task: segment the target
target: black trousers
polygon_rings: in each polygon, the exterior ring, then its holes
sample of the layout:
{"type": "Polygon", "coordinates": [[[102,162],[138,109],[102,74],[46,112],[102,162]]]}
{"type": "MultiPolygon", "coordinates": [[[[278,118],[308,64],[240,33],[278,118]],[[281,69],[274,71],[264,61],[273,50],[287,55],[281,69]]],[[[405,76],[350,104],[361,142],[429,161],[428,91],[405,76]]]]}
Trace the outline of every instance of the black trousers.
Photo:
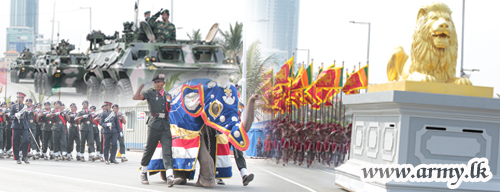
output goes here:
{"type": "Polygon", "coordinates": [[[124,155],[126,150],[125,151],[126,147],[125,149],[124,137],[120,136],[118,132],[118,136],[119,148],[120,154],[124,155]]]}
{"type": "MultiPolygon", "coordinates": [[[[37,124],[36,127],[36,135],[34,132],[35,136],[35,141],[38,143],[39,147],[42,147],[43,135],[41,129],[42,124],[41,126],[41,124],[37,124]]],[[[42,150],[39,148],[38,147],[37,152],[39,152],[42,150]]]]}
{"type": "Polygon", "coordinates": [[[7,151],[11,149],[12,147],[12,132],[10,127],[11,123],[7,123],[7,126],[5,128],[5,151],[7,151]]]}
{"type": "Polygon", "coordinates": [[[101,138],[102,134],[98,133],[100,132],[98,131],[93,133],[95,145],[96,147],[96,152],[100,152],[102,154],[103,147],[102,144],[102,140],[101,138]]]}
{"type": "Polygon", "coordinates": [[[67,152],[67,137],[65,131],[52,131],[53,135],[54,147],[54,152],[67,152]]]}
{"type": "Polygon", "coordinates": [[[22,152],[23,157],[27,158],[28,151],[29,147],[29,133],[28,129],[11,129],[13,133],[12,134],[12,145],[14,157],[14,160],[18,160],[19,158],[19,152],[21,148],[22,152]]]}
{"type": "Polygon", "coordinates": [[[95,152],[94,139],[94,135],[92,130],[90,131],[82,131],[80,132],[81,140],[80,146],[81,146],[80,152],[82,153],[82,157],[85,150],[85,145],[87,141],[88,147],[88,152],[90,157],[90,153],[94,153],[95,152]]]}
{"type": "Polygon", "coordinates": [[[3,150],[4,146],[4,133],[5,135],[4,130],[4,129],[2,126],[0,129],[0,150],[3,150]]]}
{"type": "Polygon", "coordinates": [[[52,138],[53,134],[52,136],[52,131],[43,131],[43,137],[42,152],[45,154],[46,153],[49,146],[50,144],[50,149],[53,150],[54,150],[53,145],[51,145],[52,138]]]}
{"type": "MultiPolygon", "coordinates": [[[[162,126],[162,130],[152,129],[154,128],[148,128],[147,135],[147,144],[141,161],[141,165],[144,166],[148,166],[156,148],[157,148],[158,142],[160,142],[162,147],[163,161],[165,169],[173,169],[173,167],[172,162],[173,164],[172,155],[172,138],[171,134],[170,129],[164,130],[162,126]]],[[[161,125],[164,126],[171,126],[168,124],[166,125],[161,125]]]]}
{"type": "Polygon", "coordinates": [[[81,144],[79,131],[69,131],[68,134],[69,134],[68,138],[67,151],[69,153],[73,152],[74,148],[74,143],[76,143],[76,152],[81,152],[80,149],[81,149],[80,142],[81,144]]]}
{"type": "Polygon", "coordinates": [[[36,124],[32,123],[29,123],[30,129],[33,134],[33,135],[30,133],[28,133],[29,137],[30,144],[31,150],[36,150],[34,151],[38,150],[37,145],[35,142],[36,142],[34,137],[32,137],[36,135],[36,124]]]}
{"type": "Polygon", "coordinates": [[[117,141],[118,133],[106,133],[104,134],[103,135],[103,146],[104,144],[103,153],[105,161],[115,161],[117,150],[117,141]]]}
{"type": "Polygon", "coordinates": [[[233,152],[236,163],[239,170],[244,169],[242,168],[247,168],[246,165],[246,161],[244,157],[243,152],[237,149],[233,146],[231,145],[233,144],[229,143],[230,147],[233,147],[233,152]]]}

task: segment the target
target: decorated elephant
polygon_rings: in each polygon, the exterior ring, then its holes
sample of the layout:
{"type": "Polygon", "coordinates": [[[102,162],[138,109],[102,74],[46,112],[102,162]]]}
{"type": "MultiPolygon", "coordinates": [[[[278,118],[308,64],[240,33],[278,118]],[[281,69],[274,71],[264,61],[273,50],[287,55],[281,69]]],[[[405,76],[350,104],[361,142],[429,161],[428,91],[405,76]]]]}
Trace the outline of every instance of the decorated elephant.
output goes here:
{"type": "MultiPolygon", "coordinates": [[[[216,81],[209,79],[193,79],[169,91],[174,97],[171,104],[171,110],[169,114],[171,126],[171,131],[173,139],[172,144],[174,176],[182,179],[182,185],[188,181],[194,179],[196,161],[200,163],[200,171],[197,183],[198,186],[211,187],[215,186],[215,179],[229,178],[232,177],[229,142],[234,147],[239,150],[245,151],[249,146],[249,140],[247,134],[253,122],[254,116],[254,105],[259,95],[252,96],[249,100],[246,109],[246,118],[241,122],[238,111],[238,106],[239,102],[236,87],[230,83],[228,76],[221,76],[216,81]]],[[[148,167],[149,172],[161,171],[164,179],[164,170],[161,153],[155,153],[148,167]]],[[[161,145],[156,149],[161,151],[161,145]]]]}

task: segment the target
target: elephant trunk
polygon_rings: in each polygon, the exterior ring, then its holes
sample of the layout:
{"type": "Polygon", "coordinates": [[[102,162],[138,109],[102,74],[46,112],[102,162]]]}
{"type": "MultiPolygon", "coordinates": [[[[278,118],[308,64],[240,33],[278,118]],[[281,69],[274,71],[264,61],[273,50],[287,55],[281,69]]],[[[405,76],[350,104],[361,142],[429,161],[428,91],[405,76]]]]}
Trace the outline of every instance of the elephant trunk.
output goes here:
{"type": "Polygon", "coordinates": [[[243,127],[247,133],[250,129],[252,124],[253,124],[255,109],[255,105],[256,97],[251,97],[248,101],[247,105],[245,108],[245,116],[242,123],[243,123],[243,127]]]}

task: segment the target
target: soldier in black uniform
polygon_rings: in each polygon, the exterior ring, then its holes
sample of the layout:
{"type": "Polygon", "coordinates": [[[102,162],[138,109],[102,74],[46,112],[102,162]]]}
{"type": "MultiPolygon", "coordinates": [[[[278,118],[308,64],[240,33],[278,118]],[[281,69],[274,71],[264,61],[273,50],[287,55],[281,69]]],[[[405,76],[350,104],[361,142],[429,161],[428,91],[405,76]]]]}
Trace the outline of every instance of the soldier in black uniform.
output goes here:
{"type": "Polygon", "coordinates": [[[37,116],[41,113],[39,113],[42,109],[42,105],[41,103],[37,103],[35,112],[36,114],[36,119],[35,124],[36,122],[36,128],[35,141],[38,145],[37,150],[37,156],[38,158],[42,156],[40,148],[43,140],[43,136],[42,131],[41,129],[42,125],[39,121],[37,116]]]}
{"type": "Polygon", "coordinates": [[[137,90],[133,98],[135,100],[147,100],[150,113],[147,122],[148,127],[147,136],[147,145],[141,161],[142,169],[141,180],[142,184],[149,184],[147,177],[147,168],[150,161],[159,142],[160,142],[162,146],[163,160],[164,166],[166,170],[167,182],[168,187],[172,187],[173,185],[178,184],[182,181],[180,178],[174,178],[173,174],[172,155],[172,138],[170,128],[169,116],[171,97],[164,89],[165,81],[165,76],[161,74],[153,78],[154,88],[141,93],[144,86],[144,83],[137,90]]]}
{"type": "Polygon", "coordinates": [[[76,143],[76,148],[77,156],[76,160],[79,161],[81,160],[81,149],[80,142],[81,144],[80,137],[80,132],[78,123],[75,119],[77,115],[77,108],[75,103],[71,103],[73,104],[70,104],[70,110],[72,110],[68,113],[69,119],[69,125],[70,125],[68,133],[69,134],[68,141],[67,150],[69,158],[73,158],[72,151],[73,153],[74,145],[72,144],[76,143]]]}
{"type": "Polygon", "coordinates": [[[23,157],[22,160],[27,164],[29,164],[28,160],[29,138],[29,128],[27,112],[29,107],[24,104],[25,93],[17,92],[17,104],[12,105],[10,112],[10,117],[13,122],[11,127],[12,129],[12,145],[14,158],[17,162],[17,164],[21,164],[21,160],[19,156],[19,151],[21,148],[23,157]]]}
{"type": "MultiPolygon", "coordinates": [[[[101,135],[99,131],[98,124],[98,122],[100,122],[99,114],[96,113],[96,108],[95,106],[91,106],[90,108],[91,112],[92,123],[93,133],[94,140],[96,148],[96,155],[94,156],[94,160],[99,160],[102,156],[102,146],[101,135]]],[[[93,143],[92,145],[94,145],[93,143]]]]}
{"type": "Polygon", "coordinates": [[[83,101],[82,104],[83,108],[80,112],[79,111],[75,120],[80,122],[80,133],[81,141],[80,145],[81,147],[80,151],[81,155],[81,162],[85,162],[84,154],[85,152],[85,148],[86,142],[88,145],[88,152],[89,156],[88,159],[94,162],[95,160],[94,155],[95,157],[94,138],[93,129],[92,124],[94,124],[91,114],[91,113],[88,108],[88,101],[83,101]]]}
{"type": "Polygon", "coordinates": [[[126,124],[126,120],[123,113],[119,113],[119,106],[116,104],[115,103],[112,107],[113,111],[117,113],[118,115],[119,127],[122,132],[123,133],[118,136],[119,147],[119,151],[121,155],[121,162],[125,162],[129,160],[126,159],[125,152],[126,154],[126,149],[124,141],[123,126],[123,124],[126,124]]]}
{"type": "Polygon", "coordinates": [[[105,102],[105,110],[101,114],[100,119],[100,123],[102,127],[103,137],[103,143],[104,147],[103,151],[105,163],[109,165],[110,163],[119,164],[115,159],[117,150],[117,142],[118,134],[123,134],[119,127],[118,116],[116,112],[110,110],[112,103],[108,102],[105,102]]]}
{"type": "Polygon", "coordinates": [[[62,102],[58,101],[57,100],[54,104],[55,109],[51,111],[52,112],[46,116],[52,118],[52,126],[51,128],[53,136],[54,146],[54,151],[55,159],[56,161],[63,160],[70,160],[67,156],[67,140],[65,132],[67,131],[66,128],[66,123],[69,118],[61,109],[62,105],[62,102]]]}
{"type": "Polygon", "coordinates": [[[6,128],[8,130],[5,126],[7,118],[6,114],[7,110],[7,104],[6,102],[2,102],[1,104],[0,113],[0,159],[3,159],[4,157],[4,150],[3,152],[4,146],[4,140],[5,132],[6,128]]]}
{"type": "Polygon", "coordinates": [[[43,136],[42,145],[42,156],[44,160],[48,160],[50,156],[52,155],[47,152],[49,146],[50,146],[50,150],[53,151],[53,145],[51,145],[52,135],[51,126],[52,128],[52,123],[51,118],[47,116],[50,112],[51,114],[50,102],[46,102],[45,104],[44,102],[44,109],[40,110],[39,114],[37,116],[37,122],[41,125],[41,129],[43,133],[42,136],[43,136]]]}
{"type": "Polygon", "coordinates": [[[7,107],[7,119],[5,129],[5,149],[7,157],[8,158],[10,158],[12,155],[12,132],[10,129],[12,125],[12,120],[10,114],[10,109],[15,103],[12,101],[10,101],[7,107]]]}
{"type": "Polygon", "coordinates": [[[36,159],[37,142],[36,144],[35,142],[35,138],[32,136],[36,135],[36,128],[35,119],[36,121],[35,107],[33,104],[33,100],[31,99],[26,99],[26,101],[25,102],[28,107],[28,111],[26,113],[29,124],[29,128],[31,132],[30,134],[29,132],[30,148],[30,152],[29,156],[32,157],[34,158],[32,159],[36,159]]]}

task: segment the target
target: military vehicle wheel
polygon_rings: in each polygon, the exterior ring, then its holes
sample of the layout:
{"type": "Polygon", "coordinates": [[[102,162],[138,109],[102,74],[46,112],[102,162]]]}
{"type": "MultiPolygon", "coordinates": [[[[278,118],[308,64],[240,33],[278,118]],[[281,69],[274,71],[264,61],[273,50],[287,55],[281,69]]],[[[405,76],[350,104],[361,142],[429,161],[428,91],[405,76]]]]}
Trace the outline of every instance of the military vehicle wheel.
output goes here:
{"type": "Polygon", "coordinates": [[[115,90],[114,94],[115,102],[116,103],[120,105],[123,105],[130,104],[132,101],[133,92],[130,81],[129,79],[120,79],[117,84],[115,90]]]}
{"type": "Polygon", "coordinates": [[[99,102],[102,103],[105,101],[114,102],[114,98],[115,88],[116,85],[113,79],[110,78],[106,78],[102,80],[101,83],[99,90],[100,99],[99,102]]]}
{"type": "Polygon", "coordinates": [[[40,79],[42,79],[41,88],[43,94],[49,94],[51,91],[51,87],[49,79],[47,74],[44,74],[42,78],[40,79]]]}
{"type": "Polygon", "coordinates": [[[99,92],[100,84],[97,78],[98,77],[92,76],[91,75],[87,82],[87,87],[86,91],[87,99],[89,100],[90,104],[97,105],[99,104],[99,92]]]}
{"type": "Polygon", "coordinates": [[[11,82],[15,83],[19,83],[19,78],[17,72],[17,70],[11,70],[11,82]]]}
{"type": "Polygon", "coordinates": [[[34,76],[34,85],[35,93],[39,93],[41,92],[39,88],[39,74],[41,73],[35,73],[34,76]]]}

